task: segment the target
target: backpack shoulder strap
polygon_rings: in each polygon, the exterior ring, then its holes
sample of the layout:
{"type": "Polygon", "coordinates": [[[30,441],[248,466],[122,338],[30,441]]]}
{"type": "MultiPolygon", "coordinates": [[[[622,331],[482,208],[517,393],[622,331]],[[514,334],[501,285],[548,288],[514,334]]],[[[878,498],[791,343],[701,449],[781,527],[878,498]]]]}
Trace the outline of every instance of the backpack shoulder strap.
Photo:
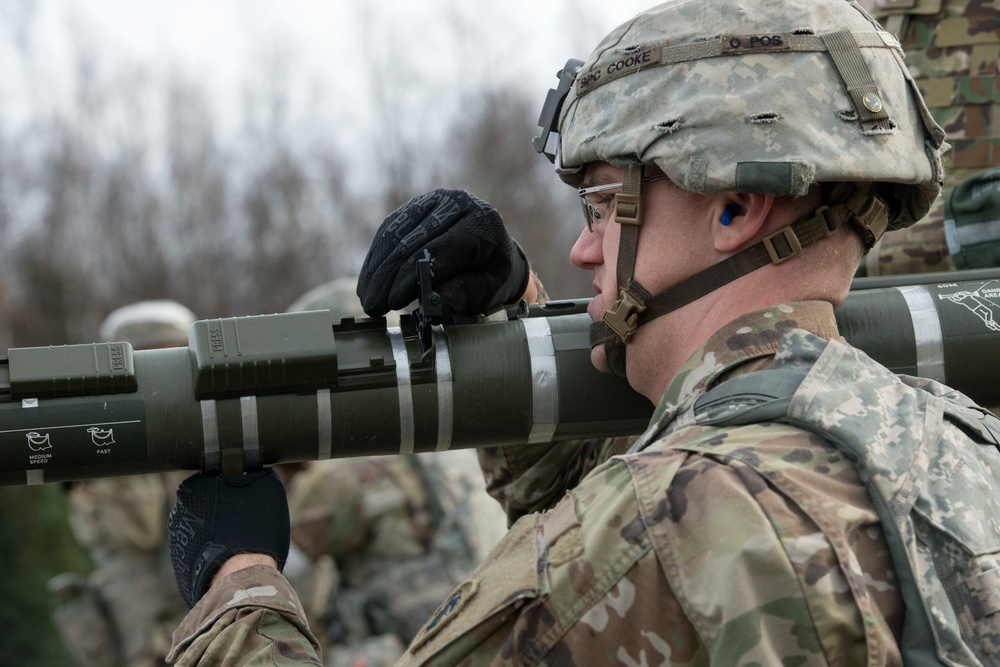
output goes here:
{"type": "Polygon", "coordinates": [[[694,409],[697,423],[725,426],[774,421],[787,417],[790,401],[805,377],[805,371],[793,369],[756,371],[730,379],[709,391],[696,401],[694,409]]]}

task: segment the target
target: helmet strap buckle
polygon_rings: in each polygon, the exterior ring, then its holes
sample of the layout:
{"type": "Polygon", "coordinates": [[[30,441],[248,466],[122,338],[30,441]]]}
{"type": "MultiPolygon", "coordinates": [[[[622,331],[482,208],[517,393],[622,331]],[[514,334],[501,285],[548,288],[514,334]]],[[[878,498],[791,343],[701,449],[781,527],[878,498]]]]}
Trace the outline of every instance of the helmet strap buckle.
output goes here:
{"type": "Polygon", "coordinates": [[[646,305],[637,297],[625,289],[621,289],[620,298],[602,315],[602,320],[615,335],[624,343],[628,342],[638,327],[638,315],[646,310],[646,305]]]}
{"type": "Polygon", "coordinates": [[[798,255],[802,252],[802,246],[795,232],[790,225],[782,228],[764,238],[762,242],[773,265],[778,265],[798,255]],[[779,243],[775,244],[775,239],[778,239],[779,243]]]}
{"type": "Polygon", "coordinates": [[[617,223],[625,225],[640,225],[642,213],[641,193],[632,193],[620,192],[615,195],[615,219],[617,223]]]}

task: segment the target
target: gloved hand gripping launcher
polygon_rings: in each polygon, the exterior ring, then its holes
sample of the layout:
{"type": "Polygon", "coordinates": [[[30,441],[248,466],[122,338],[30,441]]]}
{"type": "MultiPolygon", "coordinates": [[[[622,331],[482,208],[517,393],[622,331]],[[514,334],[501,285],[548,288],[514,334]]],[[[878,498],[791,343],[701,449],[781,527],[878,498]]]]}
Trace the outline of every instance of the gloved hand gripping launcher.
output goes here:
{"type": "MultiPolygon", "coordinates": [[[[218,471],[230,476],[280,462],[542,442],[578,438],[637,434],[646,427],[653,406],[614,375],[598,373],[591,364],[585,299],[510,310],[510,320],[438,325],[423,317],[404,316],[399,328],[388,328],[385,319],[333,319],[326,311],[201,320],[192,327],[187,348],[135,351],[125,342],[10,349],[0,360],[0,484],[29,484],[179,469],[218,471]],[[426,353],[422,353],[417,321],[427,337],[426,353]]],[[[988,406],[1000,405],[1000,270],[909,276],[896,282],[882,278],[859,280],[837,317],[842,333],[849,340],[892,369],[944,381],[988,406]]]]}

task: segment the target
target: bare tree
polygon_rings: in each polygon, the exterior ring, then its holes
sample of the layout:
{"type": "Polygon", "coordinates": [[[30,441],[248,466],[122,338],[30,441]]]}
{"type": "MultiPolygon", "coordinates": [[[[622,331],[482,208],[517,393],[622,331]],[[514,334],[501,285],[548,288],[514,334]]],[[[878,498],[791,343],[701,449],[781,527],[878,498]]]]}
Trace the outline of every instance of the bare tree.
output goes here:
{"type": "Polygon", "coordinates": [[[262,78],[248,100],[248,123],[239,146],[226,148],[202,87],[176,74],[170,79],[153,113],[128,111],[139,103],[153,107],[156,96],[137,80],[117,88],[101,78],[101,69],[88,54],[79,63],[80,85],[90,87],[74,96],[74,108],[37,123],[19,143],[25,147],[17,158],[0,151],[0,198],[21,204],[0,209],[3,229],[20,231],[6,235],[4,291],[10,344],[53,344],[94,340],[100,319],[122,303],[151,298],[173,298],[186,304],[204,318],[280,311],[307,289],[330,278],[357,271],[371,232],[360,222],[363,209],[347,190],[341,156],[332,144],[294,141],[281,88],[262,78]],[[160,131],[150,122],[122,122],[127,117],[163,119],[160,131]],[[12,179],[9,165],[19,160],[27,165],[12,179]],[[263,118],[254,115],[262,106],[270,110],[263,118]]]}

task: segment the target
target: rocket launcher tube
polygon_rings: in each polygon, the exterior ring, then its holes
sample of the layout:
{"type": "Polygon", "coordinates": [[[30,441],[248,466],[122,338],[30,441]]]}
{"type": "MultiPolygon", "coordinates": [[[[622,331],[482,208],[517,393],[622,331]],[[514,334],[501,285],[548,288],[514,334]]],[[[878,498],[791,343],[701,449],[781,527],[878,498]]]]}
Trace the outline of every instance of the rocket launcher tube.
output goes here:
{"type": "Polygon", "coordinates": [[[1000,401],[1000,268],[991,269],[903,276],[918,284],[906,284],[898,277],[877,277],[856,280],[846,301],[836,312],[840,333],[850,342],[895,372],[922,377],[942,382],[966,394],[979,403],[996,411],[1000,401]]]}
{"type": "MultiPolygon", "coordinates": [[[[328,311],[204,320],[193,325],[186,348],[135,351],[121,343],[10,349],[0,360],[0,484],[29,484],[181,469],[219,470],[229,475],[281,462],[636,434],[645,429],[654,407],[617,376],[597,372],[591,365],[585,300],[530,308],[530,317],[500,322],[488,321],[432,327],[432,348],[422,355],[415,323],[405,316],[400,328],[387,328],[385,319],[332,321],[328,311]]],[[[844,337],[893,370],[942,380],[989,407],[1000,404],[1000,269],[995,276],[948,274],[949,282],[869,288],[858,283],[836,315],[844,337]]]]}
{"type": "Polygon", "coordinates": [[[229,475],[281,462],[511,444],[642,432],[652,407],[620,379],[599,373],[589,364],[588,317],[582,310],[586,301],[538,310],[538,317],[521,320],[432,327],[433,351],[422,356],[413,320],[405,317],[401,328],[387,328],[385,319],[332,321],[328,311],[320,311],[199,321],[192,327],[187,348],[133,351],[128,345],[114,343],[11,349],[0,367],[0,484],[27,484],[179,469],[220,470],[229,475]]]}

